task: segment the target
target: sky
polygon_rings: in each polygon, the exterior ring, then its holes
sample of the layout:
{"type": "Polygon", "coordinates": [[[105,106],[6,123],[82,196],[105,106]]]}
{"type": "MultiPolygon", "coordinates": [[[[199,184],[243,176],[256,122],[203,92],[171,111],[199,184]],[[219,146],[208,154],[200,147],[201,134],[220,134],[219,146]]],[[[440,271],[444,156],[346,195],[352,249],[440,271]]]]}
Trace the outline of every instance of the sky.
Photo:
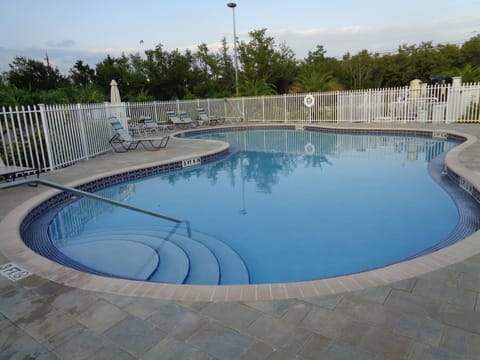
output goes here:
{"type": "MultiPolygon", "coordinates": [[[[176,49],[196,51],[199,44],[205,43],[211,51],[217,51],[222,38],[226,38],[229,46],[233,50],[233,12],[224,0],[0,0],[0,72],[6,71],[15,56],[22,56],[44,62],[48,53],[50,65],[56,66],[64,75],[79,59],[93,68],[108,55],[119,56],[123,53],[143,53],[159,44],[169,51],[176,49]]],[[[304,58],[319,45],[323,45],[327,56],[339,58],[347,52],[354,54],[364,49],[373,52],[385,53],[394,51],[402,44],[417,45],[424,41],[459,44],[480,33],[480,0],[332,0],[328,1],[314,0],[236,0],[235,18],[238,41],[249,41],[249,31],[267,28],[267,36],[272,36],[277,44],[285,42],[293,51],[299,60],[304,58]]]]}

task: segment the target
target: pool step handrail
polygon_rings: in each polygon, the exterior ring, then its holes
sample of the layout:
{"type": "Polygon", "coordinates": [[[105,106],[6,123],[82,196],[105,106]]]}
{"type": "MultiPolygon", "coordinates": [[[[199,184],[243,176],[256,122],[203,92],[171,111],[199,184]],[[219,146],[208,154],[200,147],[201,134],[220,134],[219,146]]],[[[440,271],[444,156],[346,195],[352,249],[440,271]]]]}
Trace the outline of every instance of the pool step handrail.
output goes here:
{"type": "Polygon", "coordinates": [[[34,178],[30,179],[26,179],[9,182],[0,183],[0,189],[10,188],[25,185],[35,186],[39,184],[64,191],[78,196],[83,196],[117,206],[166,220],[174,222],[178,224],[185,223],[188,235],[188,237],[192,238],[190,222],[187,220],[174,217],[162,214],[138,207],[116,201],[91,193],[57,183],[52,181],[40,178],[34,178]]]}

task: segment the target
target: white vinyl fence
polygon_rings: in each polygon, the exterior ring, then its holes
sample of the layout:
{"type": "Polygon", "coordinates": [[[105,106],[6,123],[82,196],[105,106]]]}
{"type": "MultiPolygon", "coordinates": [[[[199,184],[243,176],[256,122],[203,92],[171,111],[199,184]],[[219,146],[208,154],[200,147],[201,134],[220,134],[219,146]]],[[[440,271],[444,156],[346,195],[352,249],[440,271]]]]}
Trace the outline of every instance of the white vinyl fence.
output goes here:
{"type": "Polygon", "coordinates": [[[480,84],[471,84],[392,88],[304,94],[291,94],[272,96],[172,101],[158,101],[141,103],[53,105],[41,105],[29,107],[1,107],[0,112],[0,156],[7,165],[38,167],[42,171],[57,169],[111,150],[108,141],[112,135],[108,120],[109,116],[115,116],[126,126],[144,116],[152,117],[158,121],[167,121],[166,111],[187,111],[193,119],[197,117],[196,108],[203,107],[209,115],[224,117],[228,122],[313,123],[370,122],[413,123],[480,123],[480,84]]]}

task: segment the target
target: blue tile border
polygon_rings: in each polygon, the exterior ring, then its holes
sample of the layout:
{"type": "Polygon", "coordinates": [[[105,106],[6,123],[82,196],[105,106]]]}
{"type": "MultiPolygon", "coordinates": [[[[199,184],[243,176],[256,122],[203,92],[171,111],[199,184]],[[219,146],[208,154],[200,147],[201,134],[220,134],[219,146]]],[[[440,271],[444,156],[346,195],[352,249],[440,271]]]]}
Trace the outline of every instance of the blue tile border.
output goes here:
{"type": "MultiPolygon", "coordinates": [[[[438,184],[450,195],[456,206],[459,213],[459,220],[454,230],[444,239],[431,247],[424,250],[405,259],[410,260],[421,256],[426,255],[460,241],[480,229],[480,200],[464,189],[457,181],[453,180],[449,171],[444,172],[444,166],[445,152],[430,161],[428,165],[428,170],[433,180],[438,184]]],[[[457,175],[457,180],[464,179],[457,175]]]]}
{"type": "Polygon", "coordinates": [[[196,136],[204,134],[217,133],[228,132],[233,131],[258,130],[278,129],[281,130],[295,130],[295,125],[241,125],[237,126],[233,126],[212,128],[207,128],[187,131],[174,136],[181,138],[187,138],[196,136]]]}

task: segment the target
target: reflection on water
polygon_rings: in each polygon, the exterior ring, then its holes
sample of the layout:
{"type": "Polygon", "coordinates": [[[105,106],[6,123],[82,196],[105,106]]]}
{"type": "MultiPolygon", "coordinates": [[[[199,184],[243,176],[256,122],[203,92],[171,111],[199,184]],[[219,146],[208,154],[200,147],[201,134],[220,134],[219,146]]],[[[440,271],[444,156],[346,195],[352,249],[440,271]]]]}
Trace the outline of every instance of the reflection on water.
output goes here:
{"type": "Polygon", "coordinates": [[[200,135],[194,138],[212,139],[224,141],[241,150],[288,154],[301,156],[303,161],[313,166],[317,166],[324,162],[327,155],[337,156],[344,155],[353,156],[358,155],[363,158],[378,159],[412,160],[423,159],[428,162],[439,154],[455,146],[455,142],[423,137],[418,137],[383,135],[370,135],[338,134],[304,131],[278,130],[255,130],[253,131],[238,131],[200,135]],[[303,155],[310,155],[313,157],[307,157],[303,155]]]}
{"type": "MultiPolygon", "coordinates": [[[[84,198],[73,202],[58,213],[53,219],[49,226],[49,237],[58,245],[62,244],[62,239],[68,238],[77,235],[83,231],[85,224],[90,223],[94,223],[100,214],[108,213],[112,213],[115,207],[114,205],[104,202],[89,198],[84,198]]],[[[105,188],[95,193],[109,199],[121,202],[126,202],[132,196],[135,191],[135,183],[129,183],[127,184],[120,184],[114,187],[105,188]]]]}
{"type": "MultiPolygon", "coordinates": [[[[235,169],[241,169],[240,180],[244,182],[254,182],[258,192],[271,193],[272,189],[281,179],[294,171],[298,167],[323,169],[332,165],[332,160],[341,156],[347,156],[351,158],[394,160],[404,163],[421,160],[427,162],[456,145],[454,142],[431,138],[383,135],[359,135],[283,130],[255,130],[251,131],[237,131],[196,136],[198,138],[219,140],[227,142],[234,148],[240,150],[240,155],[233,156],[227,161],[222,161],[184,171],[173,172],[165,176],[171,185],[180,180],[192,180],[205,177],[215,184],[220,173],[226,172],[233,187],[239,179],[235,175],[235,169]]],[[[88,198],[82,198],[62,210],[53,220],[49,229],[50,237],[57,241],[80,233],[86,223],[94,223],[100,214],[111,213],[116,206],[88,198]]],[[[104,189],[97,192],[100,196],[119,201],[127,202],[135,191],[135,183],[127,183],[104,189]]]]}
{"type": "Polygon", "coordinates": [[[299,166],[307,168],[322,168],[332,164],[330,159],[334,159],[342,156],[353,158],[388,160],[398,161],[403,164],[419,160],[427,162],[453,147],[455,143],[437,139],[418,137],[376,135],[328,134],[317,132],[282,130],[257,130],[253,131],[238,131],[197,136],[197,138],[221,140],[229,143],[232,147],[242,151],[242,156],[236,158],[236,162],[220,162],[210,167],[197,169],[193,172],[183,172],[170,174],[169,178],[172,183],[179,179],[205,175],[214,182],[219,171],[230,169],[231,175],[241,162],[242,180],[255,182],[259,191],[270,192],[273,185],[277,184],[281,177],[289,174],[299,166]]]}

